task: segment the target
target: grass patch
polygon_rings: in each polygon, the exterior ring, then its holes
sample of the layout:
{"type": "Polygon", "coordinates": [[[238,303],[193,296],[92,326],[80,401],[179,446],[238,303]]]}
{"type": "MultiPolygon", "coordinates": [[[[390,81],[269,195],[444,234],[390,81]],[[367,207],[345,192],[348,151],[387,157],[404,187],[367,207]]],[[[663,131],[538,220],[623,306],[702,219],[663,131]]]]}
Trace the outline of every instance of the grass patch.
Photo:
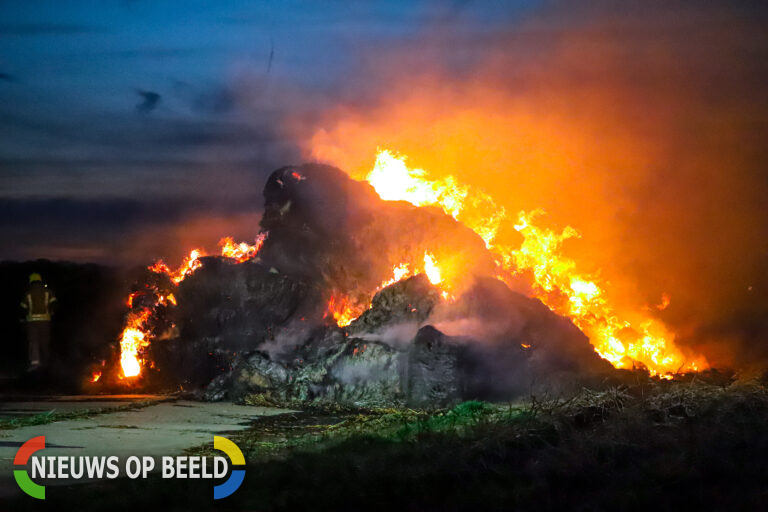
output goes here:
{"type": "MultiPolygon", "coordinates": [[[[528,418],[528,408],[524,406],[499,405],[476,401],[468,401],[449,409],[425,410],[382,408],[357,409],[342,407],[325,408],[316,406],[308,410],[261,418],[255,421],[248,430],[234,433],[229,436],[241,449],[249,461],[264,461],[285,456],[295,450],[323,450],[350,440],[361,439],[389,442],[409,442],[427,434],[443,432],[461,436],[472,435],[472,429],[485,424],[504,424],[528,418]]],[[[187,454],[213,456],[218,454],[213,448],[211,442],[188,450],[187,454]]]]}
{"type": "MultiPolygon", "coordinates": [[[[322,510],[584,510],[728,510],[763,509],[768,497],[765,476],[768,465],[768,391],[760,384],[738,384],[722,387],[695,383],[661,383],[583,391],[571,397],[537,397],[520,406],[467,402],[445,410],[378,409],[350,411],[303,411],[256,420],[250,430],[227,435],[245,451],[247,464],[244,484],[234,495],[218,502],[212,501],[211,482],[160,479],[107,481],[68,488],[51,488],[45,503],[64,509],[125,511],[138,509],[243,511],[322,510]],[[131,496],[126,500],[114,500],[114,496],[131,496]]],[[[12,509],[30,504],[20,498],[10,504],[12,509]]],[[[198,449],[213,455],[212,446],[198,449]]]]}

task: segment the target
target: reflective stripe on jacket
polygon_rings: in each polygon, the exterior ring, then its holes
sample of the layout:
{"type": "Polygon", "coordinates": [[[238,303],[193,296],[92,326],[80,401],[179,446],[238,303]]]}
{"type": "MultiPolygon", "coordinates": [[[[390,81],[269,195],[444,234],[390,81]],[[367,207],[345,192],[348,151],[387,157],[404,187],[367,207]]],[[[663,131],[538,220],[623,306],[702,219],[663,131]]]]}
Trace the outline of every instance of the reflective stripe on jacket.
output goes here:
{"type": "Polygon", "coordinates": [[[24,297],[21,307],[25,309],[27,313],[26,318],[26,322],[47,321],[51,321],[51,311],[50,306],[56,299],[54,295],[45,287],[41,285],[36,287],[34,282],[28,292],[24,297]]]}

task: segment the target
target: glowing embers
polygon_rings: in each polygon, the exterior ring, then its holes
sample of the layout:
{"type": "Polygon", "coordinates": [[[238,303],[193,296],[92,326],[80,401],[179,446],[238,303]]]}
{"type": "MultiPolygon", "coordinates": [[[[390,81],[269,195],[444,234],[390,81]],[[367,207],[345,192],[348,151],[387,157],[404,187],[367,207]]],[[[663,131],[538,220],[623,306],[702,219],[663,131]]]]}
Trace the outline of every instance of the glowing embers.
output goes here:
{"type": "Polygon", "coordinates": [[[423,256],[423,266],[412,271],[413,266],[407,262],[396,265],[392,268],[392,278],[383,282],[370,293],[370,299],[365,303],[355,303],[345,294],[337,292],[332,294],[326,305],[326,312],[323,318],[333,318],[338,327],[345,327],[355,320],[371,306],[370,302],[376,293],[385,288],[402,280],[424,272],[431,284],[439,287],[443,300],[453,300],[453,296],[442,285],[443,281],[441,270],[432,254],[427,251],[423,256]]]}

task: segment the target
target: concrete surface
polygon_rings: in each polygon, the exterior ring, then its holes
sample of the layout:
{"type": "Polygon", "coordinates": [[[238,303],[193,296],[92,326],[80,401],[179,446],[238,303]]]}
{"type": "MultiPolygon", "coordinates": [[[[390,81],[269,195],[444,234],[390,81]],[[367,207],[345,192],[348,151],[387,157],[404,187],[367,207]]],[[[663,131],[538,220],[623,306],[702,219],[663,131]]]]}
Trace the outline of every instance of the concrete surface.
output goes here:
{"type": "MultiPolygon", "coordinates": [[[[0,431],[0,497],[20,492],[13,475],[13,469],[22,469],[13,465],[14,456],[23,443],[36,436],[45,436],[46,448],[41,454],[47,456],[120,456],[121,475],[127,457],[148,455],[156,457],[155,471],[160,470],[160,456],[181,454],[185,449],[213,441],[213,436],[244,429],[256,418],[290,412],[284,409],[236,405],[226,402],[213,403],[173,400],[160,402],[143,408],[102,414],[86,418],[60,421],[48,424],[0,431]]],[[[7,402],[0,405],[0,414],[7,418],[13,410],[22,415],[55,409],[60,412],[124,405],[131,401],[140,402],[165,398],[151,395],[134,395],[129,398],[123,395],[118,397],[57,397],[34,401],[7,402]]],[[[36,479],[39,484],[50,485],[72,483],[72,481],[55,480],[49,481],[36,479]]],[[[31,461],[25,469],[31,472],[31,461]]]]}
{"type": "Polygon", "coordinates": [[[170,398],[164,395],[119,394],[121,395],[74,395],[52,396],[32,396],[16,395],[6,396],[0,395],[0,420],[6,420],[11,418],[28,416],[53,411],[57,413],[74,412],[84,410],[122,407],[136,402],[155,401],[164,401],[170,398]]]}

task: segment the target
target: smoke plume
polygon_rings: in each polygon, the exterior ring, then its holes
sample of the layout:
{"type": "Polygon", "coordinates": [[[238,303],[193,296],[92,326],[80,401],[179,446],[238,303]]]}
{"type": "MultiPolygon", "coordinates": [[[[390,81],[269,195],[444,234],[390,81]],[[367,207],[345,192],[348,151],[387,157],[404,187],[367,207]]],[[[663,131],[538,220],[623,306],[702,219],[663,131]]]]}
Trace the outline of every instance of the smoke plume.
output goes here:
{"type": "Polygon", "coordinates": [[[677,333],[678,342],[703,351],[713,365],[743,365],[768,356],[768,224],[765,138],[768,100],[764,93],[768,77],[768,33],[764,30],[768,9],[754,2],[624,2],[552,3],[512,25],[473,34],[452,30],[450,19],[426,31],[420,38],[382,49],[364,48],[359,55],[359,67],[347,86],[347,99],[336,102],[316,117],[288,120],[285,127],[304,147],[306,157],[334,164],[360,179],[371,168],[377,147],[388,148],[408,156],[410,163],[438,177],[448,175],[487,192],[510,212],[545,208],[549,225],[574,227],[583,235],[564,248],[584,272],[598,274],[611,285],[607,295],[615,302],[651,307],[666,293],[672,298],[669,307],[656,314],[677,333]]]}

